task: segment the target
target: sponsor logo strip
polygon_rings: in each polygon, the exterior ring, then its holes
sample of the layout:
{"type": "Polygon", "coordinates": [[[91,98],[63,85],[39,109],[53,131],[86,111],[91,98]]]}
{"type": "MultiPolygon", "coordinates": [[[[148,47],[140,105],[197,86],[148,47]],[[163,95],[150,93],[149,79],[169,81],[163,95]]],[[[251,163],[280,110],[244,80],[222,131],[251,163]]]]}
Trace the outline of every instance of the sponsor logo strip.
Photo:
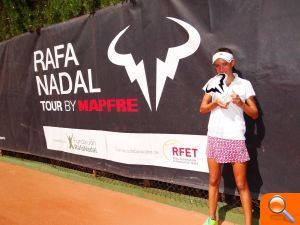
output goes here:
{"type": "Polygon", "coordinates": [[[48,149],[62,151],[74,154],[104,159],[127,164],[144,165],[149,165],[188,170],[203,172],[208,172],[208,168],[205,151],[206,151],[207,137],[202,135],[172,134],[135,133],[126,133],[95,130],[74,129],[68,128],[43,126],[48,149]]]}

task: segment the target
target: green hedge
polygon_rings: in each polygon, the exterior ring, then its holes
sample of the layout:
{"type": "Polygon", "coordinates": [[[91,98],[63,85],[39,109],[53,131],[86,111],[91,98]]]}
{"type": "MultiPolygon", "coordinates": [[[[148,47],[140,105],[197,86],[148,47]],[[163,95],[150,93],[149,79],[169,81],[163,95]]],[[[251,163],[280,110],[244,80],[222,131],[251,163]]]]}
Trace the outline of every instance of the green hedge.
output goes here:
{"type": "MultiPolygon", "coordinates": [[[[126,2],[129,0],[58,0],[2,0],[0,3],[0,42],[11,38],[17,35],[30,31],[34,31],[39,28],[71,19],[71,18],[80,16],[86,14],[92,13],[101,8],[122,2],[126,2]]],[[[134,1],[130,0],[130,2],[134,3],[134,1]]]]}

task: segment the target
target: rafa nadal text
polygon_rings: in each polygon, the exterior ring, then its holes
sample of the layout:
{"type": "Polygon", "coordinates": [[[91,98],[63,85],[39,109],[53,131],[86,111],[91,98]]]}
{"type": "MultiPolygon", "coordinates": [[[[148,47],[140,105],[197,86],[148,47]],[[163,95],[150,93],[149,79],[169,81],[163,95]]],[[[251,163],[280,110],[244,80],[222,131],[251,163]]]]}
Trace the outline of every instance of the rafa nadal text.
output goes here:
{"type": "Polygon", "coordinates": [[[84,71],[77,69],[73,76],[66,72],[68,67],[79,67],[79,62],[77,58],[72,44],[68,42],[65,46],[64,44],[54,46],[51,49],[47,47],[46,51],[38,50],[34,51],[33,58],[34,56],[34,70],[36,74],[35,78],[37,86],[38,95],[44,98],[40,102],[43,111],[69,111],[90,112],[94,111],[101,112],[138,112],[138,105],[137,98],[120,98],[98,99],[62,100],[44,99],[48,96],[63,95],[67,96],[80,94],[100,93],[102,88],[93,86],[93,78],[92,69],[88,69],[84,71]],[[56,73],[46,74],[45,73],[49,69],[59,71],[56,73]],[[62,67],[65,71],[60,71],[62,67]]]}

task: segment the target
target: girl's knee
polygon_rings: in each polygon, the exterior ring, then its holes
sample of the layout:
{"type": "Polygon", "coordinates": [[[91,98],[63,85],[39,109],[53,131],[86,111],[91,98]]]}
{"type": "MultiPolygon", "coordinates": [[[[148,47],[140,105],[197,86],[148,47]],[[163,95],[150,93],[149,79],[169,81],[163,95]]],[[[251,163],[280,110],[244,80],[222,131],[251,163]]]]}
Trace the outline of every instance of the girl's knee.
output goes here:
{"type": "Polygon", "coordinates": [[[209,184],[212,186],[219,186],[220,181],[220,177],[216,176],[210,176],[209,179],[209,184]]]}
{"type": "Polygon", "coordinates": [[[236,185],[239,191],[247,190],[248,189],[248,185],[246,181],[238,181],[237,180],[236,185]]]}

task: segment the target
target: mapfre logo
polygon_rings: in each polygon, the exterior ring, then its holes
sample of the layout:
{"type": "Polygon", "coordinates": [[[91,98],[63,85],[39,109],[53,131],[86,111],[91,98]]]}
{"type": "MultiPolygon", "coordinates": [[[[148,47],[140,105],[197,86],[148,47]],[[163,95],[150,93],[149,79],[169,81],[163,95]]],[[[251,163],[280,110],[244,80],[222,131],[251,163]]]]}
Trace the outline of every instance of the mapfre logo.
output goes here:
{"type": "MultiPolygon", "coordinates": [[[[187,23],[179,19],[171,17],[165,17],[175,22],[184,28],[187,32],[189,37],[187,41],[183,44],[175,47],[168,48],[168,49],[165,61],[156,58],[156,111],[158,108],[159,102],[162,94],[167,77],[173,80],[175,76],[178,65],[180,60],[187,57],[191,55],[197,50],[200,45],[201,39],[200,35],[194,27],[187,23]]],[[[148,86],[147,82],[145,69],[143,60],[136,64],[131,54],[120,54],[116,52],[115,47],[118,41],[130,26],[128,26],[120,32],[112,41],[109,46],[108,51],[108,57],[111,62],[117,65],[126,67],[125,68],[128,76],[131,82],[137,81],[138,84],[149,107],[152,112],[151,102],[150,99],[148,86]]]]}

